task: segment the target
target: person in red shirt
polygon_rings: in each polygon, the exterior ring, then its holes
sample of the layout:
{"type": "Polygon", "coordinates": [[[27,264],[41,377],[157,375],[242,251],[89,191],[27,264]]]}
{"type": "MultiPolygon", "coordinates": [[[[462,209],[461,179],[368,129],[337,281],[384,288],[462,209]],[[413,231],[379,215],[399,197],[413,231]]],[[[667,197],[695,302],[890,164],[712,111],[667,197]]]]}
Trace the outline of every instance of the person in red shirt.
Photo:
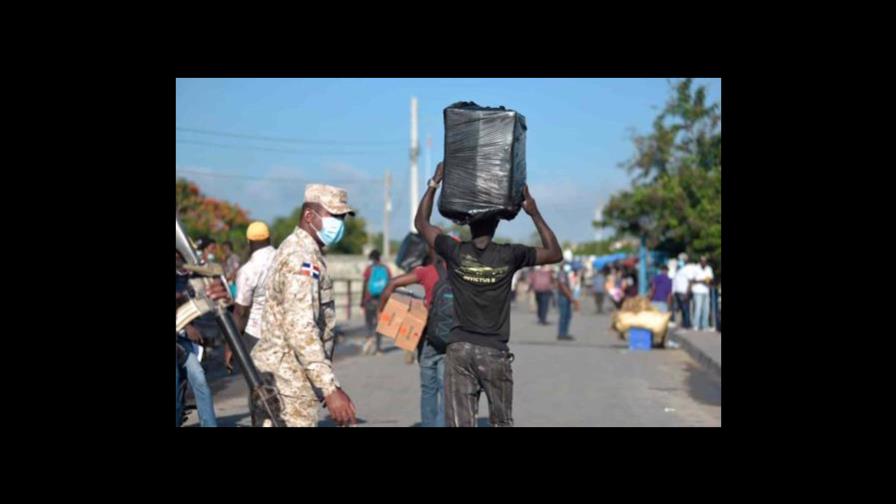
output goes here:
{"type": "MultiPolygon", "coordinates": [[[[417,349],[417,359],[420,366],[421,392],[421,426],[426,427],[445,427],[444,382],[444,364],[445,352],[437,350],[429,343],[425,335],[420,340],[417,349]]],[[[424,261],[423,265],[415,268],[410,272],[392,279],[383,292],[380,307],[381,312],[395,288],[407,286],[414,284],[421,284],[424,289],[424,303],[427,308],[431,307],[433,291],[440,278],[439,269],[444,270],[445,266],[444,260],[437,255],[434,248],[429,247],[427,256],[424,261]]],[[[459,241],[455,236],[454,240],[459,241]]]]}

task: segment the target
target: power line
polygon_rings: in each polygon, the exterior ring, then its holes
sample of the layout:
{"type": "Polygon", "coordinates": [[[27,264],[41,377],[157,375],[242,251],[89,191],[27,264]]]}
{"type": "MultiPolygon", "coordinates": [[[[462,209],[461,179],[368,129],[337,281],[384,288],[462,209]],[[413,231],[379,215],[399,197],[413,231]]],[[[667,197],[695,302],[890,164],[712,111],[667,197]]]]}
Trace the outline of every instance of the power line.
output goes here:
{"type": "Polygon", "coordinates": [[[401,141],[375,142],[353,142],[322,140],[311,140],[290,138],[278,137],[272,137],[224,132],[191,128],[176,127],[176,130],[207,135],[252,139],[268,141],[294,143],[302,143],[324,145],[394,145],[404,143],[401,141]]]}
{"type": "Polygon", "coordinates": [[[316,155],[361,155],[382,154],[385,152],[365,151],[303,151],[271,148],[252,146],[247,146],[219,144],[208,142],[193,141],[176,139],[176,143],[180,143],[200,145],[228,148],[247,150],[261,150],[288,153],[316,155]]]}
{"type": "MultiPolygon", "coordinates": [[[[199,175],[217,178],[229,178],[253,180],[287,181],[292,182],[312,182],[310,179],[286,177],[259,177],[247,175],[224,173],[205,172],[188,170],[176,170],[176,174],[186,174],[199,175]]],[[[332,180],[327,180],[327,183],[336,184],[367,183],[379,182],[383,179],[364,178],[356,178],[354,179],[332,180]]]]}

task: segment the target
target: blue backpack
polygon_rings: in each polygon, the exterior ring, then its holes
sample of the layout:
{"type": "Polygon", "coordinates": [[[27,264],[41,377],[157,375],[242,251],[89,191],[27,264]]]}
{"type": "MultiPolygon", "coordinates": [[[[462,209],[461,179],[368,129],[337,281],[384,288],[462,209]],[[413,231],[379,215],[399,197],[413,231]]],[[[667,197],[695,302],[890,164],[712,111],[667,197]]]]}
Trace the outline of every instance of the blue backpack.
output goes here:
{"type": "Polygon", "coordinates": [[[368,290],[371,296],[380,296],[388,282],[388,271],[384,265],[375,265],[372,270],[368,283],[368,290]]]}

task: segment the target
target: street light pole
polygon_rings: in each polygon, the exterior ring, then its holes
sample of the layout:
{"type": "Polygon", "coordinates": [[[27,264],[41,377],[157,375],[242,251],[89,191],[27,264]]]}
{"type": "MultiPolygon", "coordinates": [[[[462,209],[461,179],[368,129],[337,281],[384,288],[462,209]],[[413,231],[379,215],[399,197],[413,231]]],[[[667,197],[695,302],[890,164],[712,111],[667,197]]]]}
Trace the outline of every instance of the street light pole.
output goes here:
{"type": "Polygon", "coordinates": [[[638,277],[638,292],[639,296],[643,296],[648,292],[647,283],[647,235],[654,227],[655,221],[652,217],[644,215],[640,218],[638,222],[640,230],[639,270],[638,277]]]}
{"type": "Polygon", "coordinates": [[[418,103],[416,97],[411,97],[411,124],[410,171],[410,182],[409,186],[410,194],[410,215],[409,226],[410,232],[416,232],[414,221],[417,211],[417,207],[419,202],[418,181],[418,159],[419,155],[418,136],[418,103]]]}

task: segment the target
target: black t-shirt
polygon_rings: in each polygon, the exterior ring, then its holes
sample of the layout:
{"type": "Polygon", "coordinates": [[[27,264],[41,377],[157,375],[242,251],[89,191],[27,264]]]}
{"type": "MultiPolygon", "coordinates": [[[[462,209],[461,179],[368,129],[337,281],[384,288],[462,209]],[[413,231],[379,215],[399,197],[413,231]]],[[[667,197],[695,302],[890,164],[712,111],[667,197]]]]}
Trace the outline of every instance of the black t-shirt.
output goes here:
{"type": "Polygon", "coordinates": [[[435,241],[436,252],[446,261],[455,301],[455,325],[448,337],[448,343],[460,341],[506,350],[510,331],[510,291],[513,274],[519,269],[534,266],[536,261],[536,251],[534,247],[491,243],[483,250],[477,249],[472,242],[459,243],[446,235],[439,235],[435,241]]]}

